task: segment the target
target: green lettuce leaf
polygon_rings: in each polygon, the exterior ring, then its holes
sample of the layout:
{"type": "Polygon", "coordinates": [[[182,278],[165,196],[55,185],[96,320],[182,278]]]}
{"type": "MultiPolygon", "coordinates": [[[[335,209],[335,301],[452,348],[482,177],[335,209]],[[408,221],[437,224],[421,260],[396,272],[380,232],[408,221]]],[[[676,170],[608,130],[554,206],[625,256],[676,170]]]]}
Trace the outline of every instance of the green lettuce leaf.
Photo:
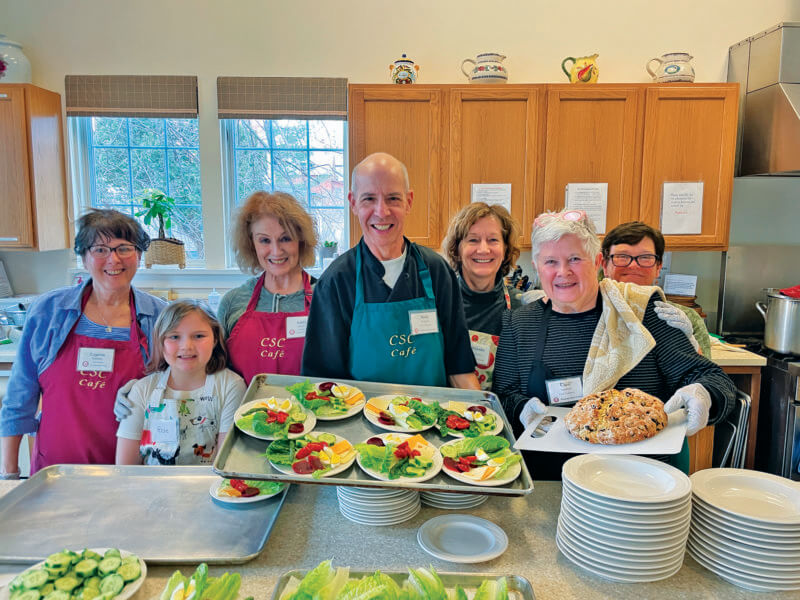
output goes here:
{"type": "Polygon", "coordinates": [[[408,568],[410,585],[418,591],[422,598],[426,600],[449,600],[442,581],[431,566],[429,570],[423,568],[417,569],[408,568]]]}
{"type": "Polygon", "coordinates": [[[159,600],[169,600],[176,589],[180,586],[185,589],[188,581],[181,573],[179,570],[176,570],[170,578],[160,596],[159,600]]]}
{"type": "Polygon", "coordinates": [[[257,488],[265,495],[278,493],[280,491],[284,488],[286,484],[280,482],[270,481],[249,480],[245,480],[246,484],[251,487],[257,488]]]}
{"type": "Polygon", "coordinates": [[[294,460],[295,452],[296,454],[297,445],[294,440],[280,439],[272,442],[268,446],[265,454],[268,460],[278,464],[291,465],[294,460]]]}
{"type": "Polygon", "coordinates": [[[284,599],[286,600],[312,600],[315,594],[320,591],[323,587],[335,580],[336,574],[331,565],[331,560],[326,560],[313,569],[303,578],[295,592],[284,599]]]}
{"type": "Polygon", "coordinates": [[[303,403],[307,394],[315,389],[313,384],[308,380],[296,383],[291,385],[286,388],[299,402],[303,403]]]}
{"type": "Polygon", "coordinates": [[[474,455],[479,447],[489,454],[508,448],[510,444],[504,437],[496,436],[481,436],[474,438],[465,438],[456,443],[449,445],[443,446],[439,449],[444,457],[456,458],[460,456],[470,456],[474,455]]]}

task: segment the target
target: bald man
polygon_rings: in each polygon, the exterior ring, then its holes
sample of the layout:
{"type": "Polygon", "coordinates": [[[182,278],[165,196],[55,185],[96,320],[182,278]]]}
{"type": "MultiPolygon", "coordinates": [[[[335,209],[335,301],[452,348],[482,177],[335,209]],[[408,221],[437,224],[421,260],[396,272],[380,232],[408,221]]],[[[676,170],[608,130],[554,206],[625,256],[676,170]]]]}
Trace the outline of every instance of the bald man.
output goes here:
{"type": "Polygon", "coordinates": [[[389,154],[376,152],[354,167],[348,201],[361,226],[363,236],[358,245],[337,258],[322,275],[316,286],[310,311],[301,374],[311,376],[416,385],[445,386],[479,389],[459,288],[455,275],[443,258],[430,249],[410,242],[404,235],[404,225],[414,199],[405,165],[389,154]]]}

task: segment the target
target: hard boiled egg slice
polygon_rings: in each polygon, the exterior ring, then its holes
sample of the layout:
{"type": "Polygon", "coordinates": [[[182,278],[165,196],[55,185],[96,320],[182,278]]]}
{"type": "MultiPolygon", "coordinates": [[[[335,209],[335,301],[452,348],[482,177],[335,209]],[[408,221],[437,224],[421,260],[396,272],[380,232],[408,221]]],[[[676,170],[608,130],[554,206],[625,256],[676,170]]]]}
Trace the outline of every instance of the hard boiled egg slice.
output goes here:
{"type": "Polygon", "coordinates": [[[506,461],[506,457],[496,457],[498,458],[489,459],[486,464],[488,466],[498,467],[505,463],[506,461]]]}
{"type": "Polygon", "coordinates": [[[481,448],[477,448],[475,455],[478,460],[484,462],[489,460],[490,458],[488,454],[481,448]]]}

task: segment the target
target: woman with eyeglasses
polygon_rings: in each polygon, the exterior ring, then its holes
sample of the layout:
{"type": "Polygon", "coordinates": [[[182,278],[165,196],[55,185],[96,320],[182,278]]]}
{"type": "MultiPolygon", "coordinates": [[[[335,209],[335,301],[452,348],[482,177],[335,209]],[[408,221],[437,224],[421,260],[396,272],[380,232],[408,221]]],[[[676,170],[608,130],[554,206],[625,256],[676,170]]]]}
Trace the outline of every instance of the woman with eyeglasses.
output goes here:
{"type": "MultiPolygon", "coordinates": [[[[532,238],[532,260],[548,299],[537,301],[505,314],[495,368],[493,389],[498,395],[518,435],[549,403],[567,407],[586,395],[611,389],[637,388],[664,400],[666,412],[687,409],[688,436],[724,418],[735,401],[735,386],[718,366],[696,353],[684,334],[668,325],[655,314],[655,301],[664,298],[659,288],[597,279],[602,260],[600,243],[593,225],[584,211],[570,211],[541,214],[534,222],[532,238]]],[[[536,478],[559,478],[561,465],[568,456],[532,452],[526,458],[536,478]]],[[[688,471],[688,451],[684,450],[680,466],[688,471]]]]}
{"type": "MultiPolygon", "coordinates": [[[[661,271],[665,243],[662,232],[642,222],[635,221],[618,225],[606,234],[602,242],[603,270],[605,276],[620,282],[632,282],[640,285],[653,286],[661,271]]],[[[711,351],[709,333],[700,315],[693,309],[670,302],[657,301],[655,311],[668,324],[681,330],[689,339],[693,346],[705,356],[710,357],[711,351]]]]}
{"type": "Polygon", "coordinates": [[[2,479],[19,477],[18,455],[22,434],[36,434],[30,473],[53,464],[114,464],[117,426],[113,410],[117,390],[130,380],[143,377],[149,355],[153,325],[166,302],[133,288],[131,284],[143,253],[149,246],[150,238],[137,221],[117,211],[93,209],[79,219],[74,248],[91,276],[83,285],[56,289],[39,297],[30,307],[0,414],[0,445],[2,449],[2,479]],[[41,395],[41,414],[36,416],[41,395]]]}

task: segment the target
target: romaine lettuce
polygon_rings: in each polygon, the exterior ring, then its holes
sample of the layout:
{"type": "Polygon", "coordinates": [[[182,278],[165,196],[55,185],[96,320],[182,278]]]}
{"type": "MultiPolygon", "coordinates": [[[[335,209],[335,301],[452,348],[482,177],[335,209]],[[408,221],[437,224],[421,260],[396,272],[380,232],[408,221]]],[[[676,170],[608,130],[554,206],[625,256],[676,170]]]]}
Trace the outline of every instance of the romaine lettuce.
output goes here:
{"type": "Polygon", "coordinates": [[[439,449],[444,457],[456,458],[460,456],[473,456],[479,447],[489,454],[508,448],[510,444],[507,439],[499,436],[482,436],[474,438],[465,438],[456,443],[443,446],[439,449]]]}

